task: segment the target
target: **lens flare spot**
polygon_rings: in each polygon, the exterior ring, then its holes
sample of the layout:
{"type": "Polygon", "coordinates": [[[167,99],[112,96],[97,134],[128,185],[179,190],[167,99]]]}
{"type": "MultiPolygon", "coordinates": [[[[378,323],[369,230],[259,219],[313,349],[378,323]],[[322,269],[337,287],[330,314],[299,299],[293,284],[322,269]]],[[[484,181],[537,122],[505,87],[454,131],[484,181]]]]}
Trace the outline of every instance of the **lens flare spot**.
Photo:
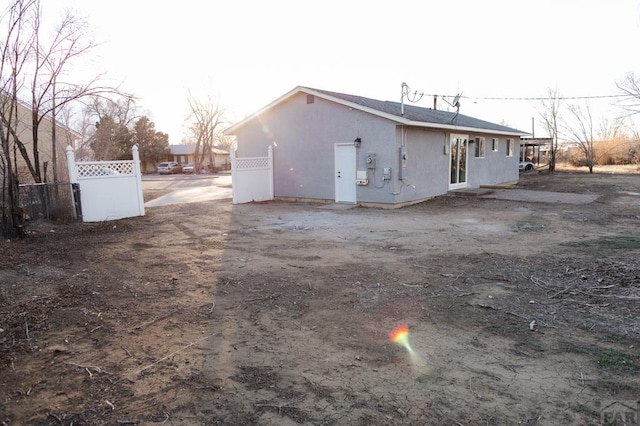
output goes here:
{"type": "Polygon", "coordinates": [[[420,354],[412,349],[409,343],[409,339],[408,326],[404,324],[395,328],[389,335],[390,340],[406,349],[413,368],[416,374],[428,374],[430,370],[420,354]]]}
{"type": "Polygon", "coordinates": [[[408,337],[408,325],[401,325],[397,327],[389,334],[390,340],[410,350],[409,342],[408,337]]]}

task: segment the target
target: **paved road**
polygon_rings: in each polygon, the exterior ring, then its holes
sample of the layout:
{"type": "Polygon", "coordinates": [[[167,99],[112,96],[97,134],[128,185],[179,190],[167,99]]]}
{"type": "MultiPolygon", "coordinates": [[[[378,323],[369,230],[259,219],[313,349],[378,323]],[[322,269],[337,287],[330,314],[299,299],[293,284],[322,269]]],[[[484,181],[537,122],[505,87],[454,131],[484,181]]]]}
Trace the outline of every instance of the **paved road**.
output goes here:
{"type": "Polygon", "coordinates": [[[182,203],[200,202],[204,201],[230,199],[232,198],[231,181],[231,174],[211,175],[190,175],[178,174],[176,175],[143,175],[142,180],[143,190],[170,190],[171,192],[145,203],[145,207],[154,207],[182,203]]]}

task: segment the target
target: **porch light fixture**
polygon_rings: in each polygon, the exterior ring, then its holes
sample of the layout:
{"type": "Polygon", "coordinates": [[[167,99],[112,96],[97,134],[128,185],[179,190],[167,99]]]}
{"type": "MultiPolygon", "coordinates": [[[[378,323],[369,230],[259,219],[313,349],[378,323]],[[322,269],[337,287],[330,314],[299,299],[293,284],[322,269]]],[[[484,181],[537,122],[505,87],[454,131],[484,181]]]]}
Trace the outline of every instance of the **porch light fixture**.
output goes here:
{"type": "Polygon", "coordinates": [[[359,137],[354,140],[354,147],[356,148],[360,148],[361,144],[361,138],[359,137]]]}

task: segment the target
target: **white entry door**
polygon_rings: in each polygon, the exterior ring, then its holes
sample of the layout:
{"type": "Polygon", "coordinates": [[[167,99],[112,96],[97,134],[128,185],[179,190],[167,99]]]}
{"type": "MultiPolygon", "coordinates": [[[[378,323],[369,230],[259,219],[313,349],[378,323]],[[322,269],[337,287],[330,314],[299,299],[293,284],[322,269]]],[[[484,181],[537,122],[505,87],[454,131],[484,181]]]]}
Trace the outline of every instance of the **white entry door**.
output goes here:
{"type": "Polygon", "coordinates": [[[356,150],[353,144],[336,144],[335,147],[335,202],[353,203],[356,203],[356,150]]]}

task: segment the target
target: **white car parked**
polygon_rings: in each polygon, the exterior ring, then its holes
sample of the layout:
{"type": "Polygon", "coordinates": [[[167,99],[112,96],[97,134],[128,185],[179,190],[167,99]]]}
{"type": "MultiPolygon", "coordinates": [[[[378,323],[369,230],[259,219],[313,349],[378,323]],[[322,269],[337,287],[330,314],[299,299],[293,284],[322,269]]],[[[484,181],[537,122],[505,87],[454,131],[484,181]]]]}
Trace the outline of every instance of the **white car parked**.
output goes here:
{"type": "Polygon", "coordinates": [[[163,162],[158,165],[157,169],[159,174],[168,174],[181,173],[182,171],[182,166],[176,162],[163,162]]]}
{"type": "Polygon", "coordinates": [[[535,165],[532,162],[528,161],[520,161],[519,166],[519,170],[522,171],[531,171],[535,169],[535,165]]]}

